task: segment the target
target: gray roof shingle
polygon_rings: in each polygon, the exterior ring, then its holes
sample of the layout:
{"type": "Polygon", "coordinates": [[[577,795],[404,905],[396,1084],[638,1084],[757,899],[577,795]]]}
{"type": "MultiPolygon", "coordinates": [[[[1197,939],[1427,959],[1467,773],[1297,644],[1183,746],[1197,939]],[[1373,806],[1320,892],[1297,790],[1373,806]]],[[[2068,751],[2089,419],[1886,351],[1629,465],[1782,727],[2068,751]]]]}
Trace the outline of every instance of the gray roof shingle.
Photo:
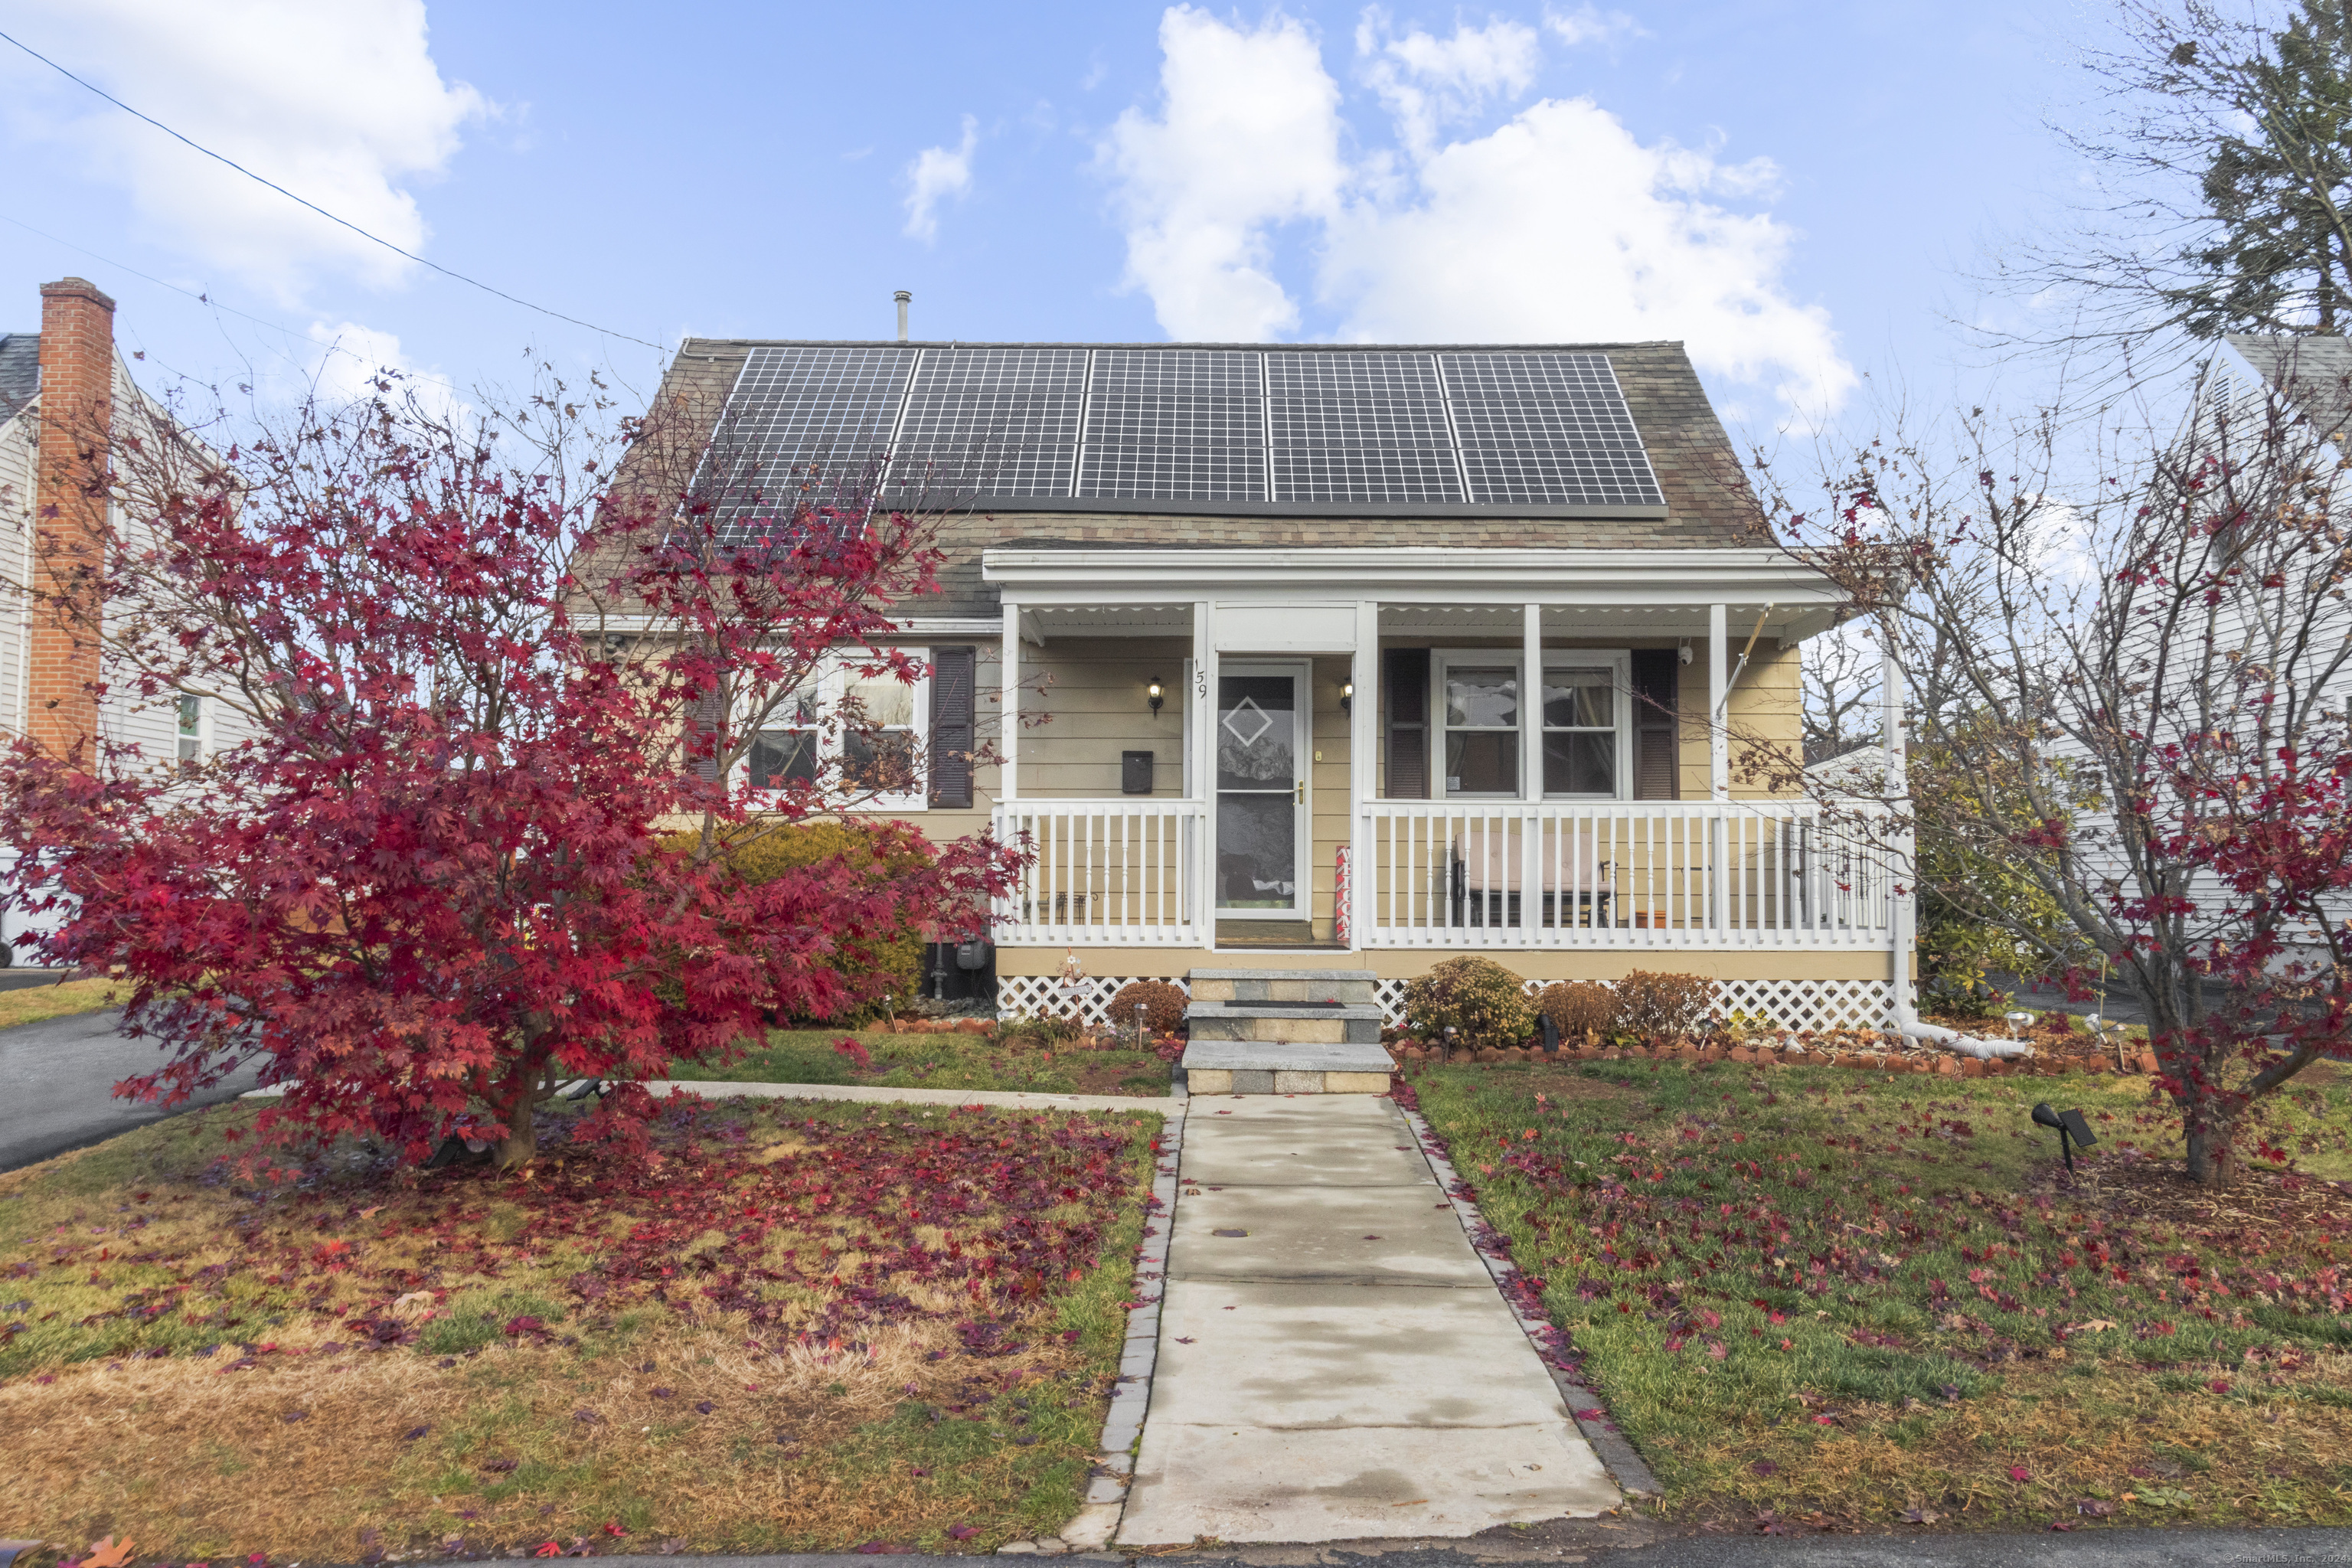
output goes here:
{"type": "Polygon", "coordinates": [[[0,420],[10,418],[37,393],[39,378],[38,333],[0,333],[0,420]]]}

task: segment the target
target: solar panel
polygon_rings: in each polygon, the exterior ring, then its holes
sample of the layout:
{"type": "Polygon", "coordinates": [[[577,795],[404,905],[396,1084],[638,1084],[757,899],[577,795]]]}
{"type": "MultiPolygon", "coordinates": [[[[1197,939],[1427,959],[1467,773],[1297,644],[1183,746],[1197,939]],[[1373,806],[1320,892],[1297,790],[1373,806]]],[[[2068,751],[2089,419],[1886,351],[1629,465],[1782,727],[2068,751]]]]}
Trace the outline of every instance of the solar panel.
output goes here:
{"type": "Polygon", "coordinates": [[[803,498],[822,504],[868,484],[867,470],[887,447],[914,357],[911,349],[772,344],[753,348],[739,375],[706,460],[705,480],[724,493],[716,516],[722,542],[740,543],[758,534],[766,519],[790,515],[803,498]]]}
{"type": "Polygon", "coordinates": [[[1439,356],[1473,500],[1480,505],[1660,505],[1663,496],[1607,355],[1593,352],[1448,353],[1439,356]]]}
{"type": "Polygon", "coordinates": [[[1370,350],[1340,352],[1266,352],[1272,500],[1279,502],[1462,503],[1465,499],[1433,359],[1428,353],[1370,350]]]}
{"type": "Polygon", "coordinates": [[[770,344],[751,349],[712,443],[701,482],[725,494],[718,513],[723,538],[748,541],[802,502],[857,499],[887,453],[889,500],[952,507],[972,501],[1165,503],[1172,507],[1261,505],[1547,507],[1663,506],[1663,495],[1606,353],[1586,351],[974,346],[770,344]]]}
{"type": "Polygon", "coordinates": [[[925,349],[913,381],[892,467],[891,489],[901,495],[919,493],[947,505],[980,498],[1068,497],[1075,470],[1087,353],[1084,348],[977,348],[925,349]]]}
{"type": "Polygon", "coordinates": [[[1264,405],[1258,353],[1251,350],[1104,349],[1094,352],[1076,495],[1083,497],[1202,501],[1263,501],[1266,500],[1264,405]]]}

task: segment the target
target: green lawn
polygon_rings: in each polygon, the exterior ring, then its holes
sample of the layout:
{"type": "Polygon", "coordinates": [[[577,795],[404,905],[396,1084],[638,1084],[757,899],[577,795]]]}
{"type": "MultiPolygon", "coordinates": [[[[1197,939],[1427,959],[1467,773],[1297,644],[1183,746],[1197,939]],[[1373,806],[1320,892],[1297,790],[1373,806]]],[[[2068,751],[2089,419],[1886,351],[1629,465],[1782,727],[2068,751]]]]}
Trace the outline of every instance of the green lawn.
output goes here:
{"type": "Polygon", "coordinates": [[[2210,1195],[2177,1176],[2173,1120],[2142,1077],[1963,1080],[1820,1068],[1759,1069],[1630,1061],[1551,1067],[1430,1067],[1409,1074],[1420,1103],[1618,1422],[1660,1475],[1673,1514],[1769,1524],[1791,1518],[1847,1523],[2352,1522],[2352,1075],[2323,1068],[2273,1108],[2261,1140],[2291,1161],[2210,1195]],[[2071,1180],[2027,1110],[2036,1100],[2084,1110],[2103,1142],[2071,1180]]]}
{"type": "Polygon", "coordinates": [[[947,1034],[888,1035],[872,1032],[852,1035],[871,1057],[871,1071],[833,1047],[844,1031],[779,1030],[770,1033],[768,1046],[730,1065],[705,1067],[679,1063],[671,1075],[681,1080],[805,1083],[1166,1097],[1171,1086],[1171,1066],[1150,1053],[1051,1048],[985,1037],[947,1034]]]}
{"type": "Polygon", "coordinates": [[[105,1534],[136,1542],[135,1560],[365,1562],[371,1553],[446,1558],[625,1552],[984,1551],[1060,1527],[1081,1501],[1122,1350],[1159,1117],[731,1100],[666,1109],[642,1153],[568,1142],[558,1115],[524,1173],[402,1171],[350,1144],[271,1173],[244,1168],[256,1106],[215,1106],[0,1178],[0,1426],[9,1434],[8,1527],[78,1555],[105,1534]]]}
{"type": "Polygon", "coordinates": [[[120,1005],[129,994],[130,987],[107,979],[49,983],[0,991],[0,1028],[120,1005]]]}

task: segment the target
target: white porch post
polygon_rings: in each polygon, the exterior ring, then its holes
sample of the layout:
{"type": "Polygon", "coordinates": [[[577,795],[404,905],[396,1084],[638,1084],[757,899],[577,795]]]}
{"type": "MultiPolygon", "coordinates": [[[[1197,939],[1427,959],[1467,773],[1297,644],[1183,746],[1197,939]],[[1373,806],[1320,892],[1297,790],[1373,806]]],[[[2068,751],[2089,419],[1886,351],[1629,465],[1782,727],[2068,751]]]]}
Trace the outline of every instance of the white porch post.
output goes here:
{"type": "Polygon", "coordinates": [[[1001,663],[1002,747],[998,796],[1001,805],[1008,805],[1017,798],[1017,743],[1020,706],[1020,608],[1009,596],[1003,602],[1001,663]]]}
{"type": "Polygon", "coordinates": [[[1371,882],[1375,875],[1370,804],[1377,795],[1378,763],[1378,721],[1380,700],[1379,603],[1366,599],[1356,605],[1355,649],[1351,664],[1352,685],[1349,763],[1350,805],[1349,921],[1351,951],[1365,948],[1375,907],[1371,882]]]}
{"type": "Polygon", "coordinates": [[[1915,833],[1908,820],[1907,739],[1905,729],[1905,692],[1903,672],[1893,650],[1891,636],[1882,633],[1882,729],[1885,761],[1884,792],[1891,808],[1905,813],[1904,825],[1893,835],[1888,868],[1891,983],[1897,1022],[1907,1022],[1916,1016],[1912,972],[1916,911],[1915,833]]]}
{"type": "Polygon", "coordinates": [[[1520,685],[1520,847],[1517,878],[1521,900],[1518,927],[1524,941],[1540,928],[1540,815],[1533,806],[1543,799],[1543,689],[1541,604],[1528,603],[1523,606],[1523,643],[1520,685]]]}
{"type": "MultiPolygon", "coordinates": [[[[1728,800],[1727,694],[1727,606],[1722,604],[1709,605],[1708,730],[1710,800],[1719,805],[1728,800]]],[[[1710,864],[1708,880],[1711,905],[1709,924],[1719,935],[1727,931],[1730,922],[1727,825],[1720,808],[1712,817],[1706,837],[1710,864]]]]}
{"type": "Polygon", "coordinates": [[[1202,808],[1193,856],[1196,917],[1204,948],[1213,951],[1215,943],[1215,752],[1217,662],[1213,634],[1213,603],[1202,599],[1192,605],[1192,684],[1184,700],[1192,706],[1192,774],[1199,786],[1202,808]]]}

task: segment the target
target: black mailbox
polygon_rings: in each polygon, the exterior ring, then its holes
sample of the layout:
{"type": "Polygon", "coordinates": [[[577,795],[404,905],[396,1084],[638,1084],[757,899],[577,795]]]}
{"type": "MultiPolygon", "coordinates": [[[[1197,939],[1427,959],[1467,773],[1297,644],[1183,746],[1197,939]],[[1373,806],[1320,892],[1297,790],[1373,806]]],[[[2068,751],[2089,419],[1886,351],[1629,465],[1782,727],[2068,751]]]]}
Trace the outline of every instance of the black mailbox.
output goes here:
{"type": "Polygon", "coordinates": [[[1123,751],[1121,766],[1122,794],[1131,795],[1150,795],[1153,791],[1153,753],[1150,751],[1123,751]]]}

